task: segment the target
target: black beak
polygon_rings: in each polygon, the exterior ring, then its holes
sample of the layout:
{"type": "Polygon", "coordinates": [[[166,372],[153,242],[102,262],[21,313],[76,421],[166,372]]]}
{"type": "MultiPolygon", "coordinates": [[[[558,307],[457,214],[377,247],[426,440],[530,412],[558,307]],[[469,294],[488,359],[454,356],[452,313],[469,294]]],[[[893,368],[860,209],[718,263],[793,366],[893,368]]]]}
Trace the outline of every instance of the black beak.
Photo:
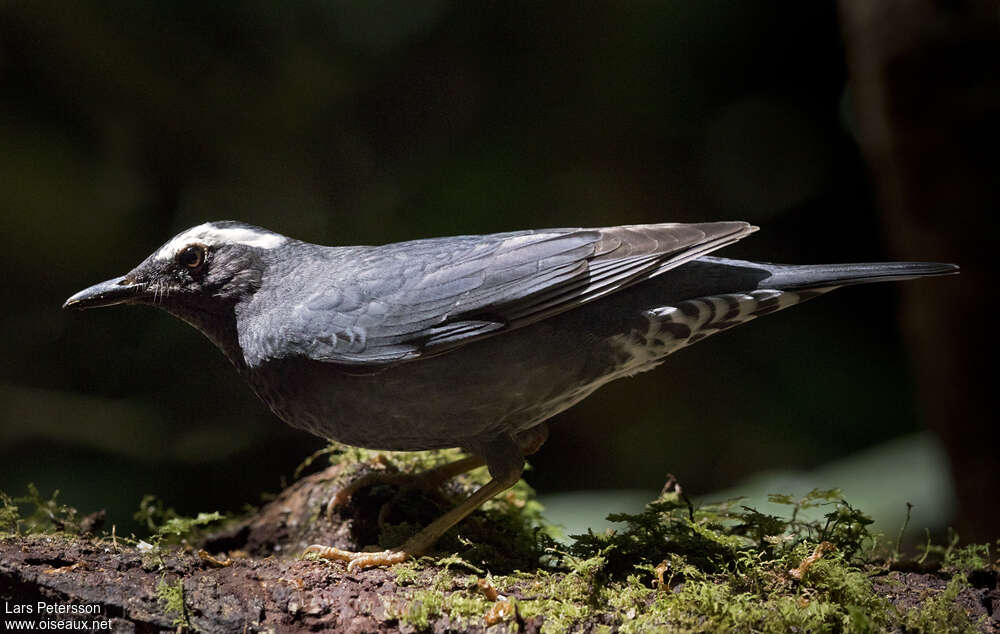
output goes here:
{"type": "Polygon", "coordinates": [[[64,303],[63,308],[83,309],[107,306],[123,303],[141,294],[145,289],[145,284],[131,280],[124,276],[94,285],[73,295],[64,303]]]}

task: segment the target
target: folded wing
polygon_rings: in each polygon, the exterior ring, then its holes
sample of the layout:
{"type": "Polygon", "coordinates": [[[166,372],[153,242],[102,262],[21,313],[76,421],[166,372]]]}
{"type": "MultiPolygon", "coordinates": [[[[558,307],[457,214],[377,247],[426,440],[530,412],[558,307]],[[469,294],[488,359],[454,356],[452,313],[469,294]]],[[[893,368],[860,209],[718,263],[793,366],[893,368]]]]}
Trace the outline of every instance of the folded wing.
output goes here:
{"type": "MultiPolygon", "coordinates": [[[[384,364],[438,354],[471,341],[530,324],[589,302],[737,241],[757,228],[740,221],[693,224],[672,223],[588,229],[559,229],[425,240],[366,248],[351,258],[350,269],[360,272],[350,280],[338,275],[282,313],[282,341],[242,343],[251,366],[269,358],[301,354],[317,360],[354,365],[384,364]]],[[[250,330],[277,332],[263,328],[250,330]]]]}

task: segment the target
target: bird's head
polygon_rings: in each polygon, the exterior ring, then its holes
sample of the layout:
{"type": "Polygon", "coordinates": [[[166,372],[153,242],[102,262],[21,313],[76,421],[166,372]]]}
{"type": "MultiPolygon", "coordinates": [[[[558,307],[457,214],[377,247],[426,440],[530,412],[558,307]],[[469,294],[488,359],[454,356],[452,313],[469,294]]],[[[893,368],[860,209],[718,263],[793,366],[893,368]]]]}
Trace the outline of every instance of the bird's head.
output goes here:
{"type": "Polygon", "coordinates": [[[233,221],[205,223],[182,232],[171,239],[124,276],[105,281],[78,292],[65,301],[64,308],[84,309],[125,303],[155,305],[191,323],[211,336],[213,324],[235,305],[255,292],[268,261],[268,253],[291,241],[287,237],[255,226],[233,221]]]}

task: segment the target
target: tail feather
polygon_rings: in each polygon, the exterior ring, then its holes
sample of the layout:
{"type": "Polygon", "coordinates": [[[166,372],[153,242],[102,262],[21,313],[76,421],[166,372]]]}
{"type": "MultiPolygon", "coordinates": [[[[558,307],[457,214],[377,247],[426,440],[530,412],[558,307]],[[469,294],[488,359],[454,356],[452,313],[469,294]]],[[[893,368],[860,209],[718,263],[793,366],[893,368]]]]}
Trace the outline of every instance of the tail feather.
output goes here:
{"type": "Polygon", "coordinates": [[[836,287],[867,283],[905,280],[924,277],[946,275],[958,273],[959,266],[952,264],[925,262],[885,262],[881,263],[828,264],[824,265],[765,265],[772,273],[771,277],[761,280],[759,288],[798,289],[836,287]]]}
{"type": "Polygon", "coordinates": [[[699,273],[700,278],[710,277],[733,282],[738,286],[744,284],[743,288],[778,289],[827,288],[866,283],[893,281],[954,274],[959,273],[959,267],[953,264],[926,262],[894,262],[794,265],[754,262],[707,256],[703,256],[696,261],[706,266],[699,273]]]}
{"type": "Polygon", "coordinates": [[[745,292],[709,294],[680,301],[644,312],[645,323],[627,334],[613,337],[610,342],[620,353],[620,363],[616,376],[627,376],[650,369],[663,361],[665,357],[673,352],[710,336],[759,317],[803,302],[841,286],[953,274],[958,272],[957,265],[918,262],[874,263],[790,266],[747,262],[706,257],[701,261],[732,266],[732,271],[765,271],[770,274],[755,278],[757,288],[745,292]]]}

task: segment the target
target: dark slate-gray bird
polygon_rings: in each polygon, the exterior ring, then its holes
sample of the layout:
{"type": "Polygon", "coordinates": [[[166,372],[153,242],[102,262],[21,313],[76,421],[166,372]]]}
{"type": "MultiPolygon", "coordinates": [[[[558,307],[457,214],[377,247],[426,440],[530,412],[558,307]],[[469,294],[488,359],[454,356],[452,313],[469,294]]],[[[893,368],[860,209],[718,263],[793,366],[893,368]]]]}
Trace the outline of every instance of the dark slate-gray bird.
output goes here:
{"type": "Polygon", "coordinates": [[[554,229],[421,240],[378,246],[328,247],[307,243],[247,224],[227,221],[202,224],[174,237],[126,275],[95,285],[68,298],[64,308],[86,308],[124,303],[155,305],[191,324],[218,346],[256,393],[284,422],[331,440],[373,449],[408,450],[461,447],[471,455],[428,476],[438,481],[486,463],[493,480],[395,551],[356,553],[320,546],[309,548],[322,556],[349,560],[351,568],[398,562],[427,550],[442,533],[521,477],[525,455],[539,448],[547,434],[546,421],[610,381],[655,368],[669,353],[720,331],[845,285],[955,273],[955,265],[931,263],[877,263],[793,266],[724,259],[707,256],[757,230],[745,222],[671,223],[584,229],[554,229]]]}

